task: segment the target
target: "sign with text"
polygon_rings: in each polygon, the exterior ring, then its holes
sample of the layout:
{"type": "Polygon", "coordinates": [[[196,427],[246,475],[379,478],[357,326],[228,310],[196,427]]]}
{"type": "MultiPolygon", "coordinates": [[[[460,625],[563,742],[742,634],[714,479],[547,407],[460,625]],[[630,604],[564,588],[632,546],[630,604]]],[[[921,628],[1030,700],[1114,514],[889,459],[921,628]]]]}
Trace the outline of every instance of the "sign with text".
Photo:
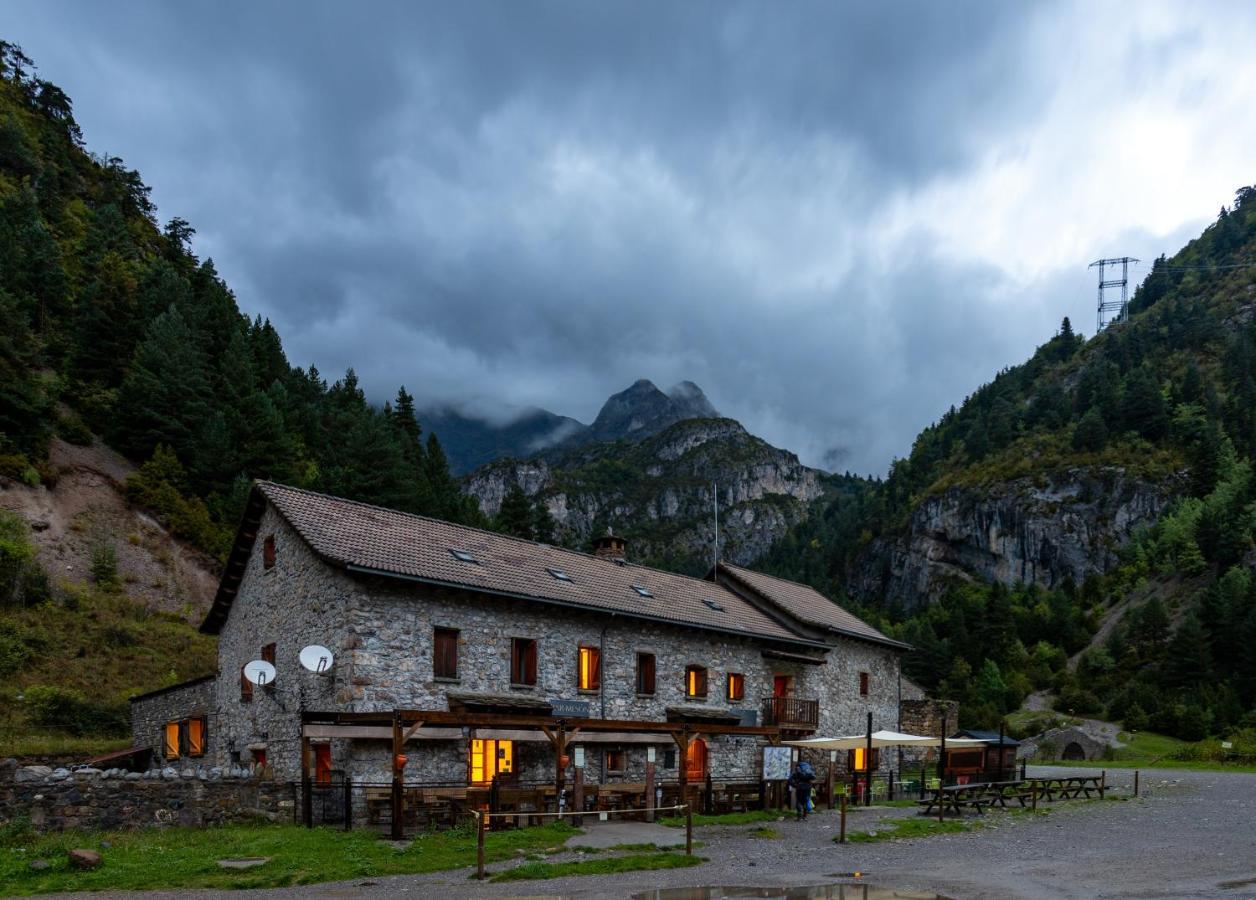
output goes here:
{"type": "Polygon", "coordinates": [[[551,715],[558,717],[587,718],[589,714],[589,702],[579,700],[551,699],[547,701],[551,706],[551,715]]]}

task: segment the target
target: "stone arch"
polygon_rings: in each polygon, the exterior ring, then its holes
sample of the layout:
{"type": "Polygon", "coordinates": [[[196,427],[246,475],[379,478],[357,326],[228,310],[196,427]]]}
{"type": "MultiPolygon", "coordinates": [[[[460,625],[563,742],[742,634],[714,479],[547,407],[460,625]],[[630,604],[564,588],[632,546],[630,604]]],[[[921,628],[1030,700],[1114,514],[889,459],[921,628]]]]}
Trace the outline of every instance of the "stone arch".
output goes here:
{"type": "Polygon", "coordinates": [[[1086,759],[1084,750],[1078,741],[1071,741],[1065,746],[1062,756],[1063,760],[1076,761],[1081,761],[1086,759]]]}

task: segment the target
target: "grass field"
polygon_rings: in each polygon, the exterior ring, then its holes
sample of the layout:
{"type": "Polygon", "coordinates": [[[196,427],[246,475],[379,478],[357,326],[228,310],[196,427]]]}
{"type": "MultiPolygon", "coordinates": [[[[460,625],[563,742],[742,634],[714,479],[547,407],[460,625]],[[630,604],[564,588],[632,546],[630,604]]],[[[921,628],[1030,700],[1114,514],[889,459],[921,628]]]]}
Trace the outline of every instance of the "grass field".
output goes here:
{"type": "Polygon", "coordinates": [[[1126,746],[1112,750],[1109,758],[1090,761],[1034,761],[1042,764],[1089,768],[1174,768],[1207,771],[1227,771],[1251,773],[1256,772],[1256,766],[1207,760],[1187,760],[1173,759],[1173,755],[1193,745],[1179,739],[1151,732],[1121,732],[1119,738],[1126,746]]]}
{"type": "MultiPolygon", "coordinates": [[[[728,825],[726,826],[750,824],[767,821],[775,821],[792,813],[779,810],[751,810],[749,811],[714,815],[698,814],[692,815],[692,822],[694,826],[728,825]]],[[[685,817],[660,817],[658,821],[663,825],[671,827],[685,827],[685,817]]]]}
{"type": "Polygon", "coordinates": [[[621,872],[679,868],[694,866],[706,861],[703,857],[687,856],[683,852],[663,851],[651,853],[641,853],[579,861],[554,863],[532,861],[491,875],[488,880],[495,883],[525,880],[546,879],[577,875],[613,874],[621,872]]]}
{"type": "Polygon", "coordinates": [[[948,820],[940,823],[934,818],[912,817],[881,822],[871,832],[847,832],[847,843],[871,843],[894,839],[906,839],[930,837],[939,834],[949,834],[967,831],[974,827],[973,822],[948,820]]]}
{"type": "MultiPolygon", "coordinates": [[[[132,890],[216,888],[221,889],[264,888],[402,874],[416,874],[467,867],[475,864],[476,844],[474,832],[467,828],[423,835],[404,849],[397,849],[366,831],[345,832],[322,828],[312,829],[283,825],[265,825],[26,836],[12,832],[0,833],[0,885],[5,896],[67,891],[132,890]],[[69,870],[66,851],[77,847],[101,851],[105,861],[99,869],[84,872],[69,870]],[[244,857],[271,857],[270,861],[254,869],[228,870],[218,867],[217,860],[244,857]],[[31,860],[46,859],[52,866],[43,872],[30,869],[31,860]]],[[[545,826],[494,833],[486,836],[486,862],[515,858],[517,850],[532,853],[560,845],[579,831],[561,822],[545,826]]]]}

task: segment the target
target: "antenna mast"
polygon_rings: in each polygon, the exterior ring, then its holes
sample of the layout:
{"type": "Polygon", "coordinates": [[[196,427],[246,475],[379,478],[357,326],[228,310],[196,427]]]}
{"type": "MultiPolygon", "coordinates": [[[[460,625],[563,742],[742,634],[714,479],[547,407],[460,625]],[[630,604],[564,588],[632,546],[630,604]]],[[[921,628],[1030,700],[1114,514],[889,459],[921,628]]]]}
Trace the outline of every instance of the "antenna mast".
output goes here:
{"type": "Polygon", "coordinates": [[[1089,268],[1099,267],[1097,318],[1097,330],[1102,330],[1109,324],[1119,324],[1125,322],[1127,317],[1127,302],[1128,268],[1130,263],[1139,263],[1138,259],[1128,257],[1100,259],[1090,264],[1089,268]],[[1105,280],[1104,271],[1106,266],[1113,266],[1121,264],[1121,278],[1105,280]],[[1119,288],[1120,292],[1120,301],[1105,299],[1105,290],[1119,288]]]}

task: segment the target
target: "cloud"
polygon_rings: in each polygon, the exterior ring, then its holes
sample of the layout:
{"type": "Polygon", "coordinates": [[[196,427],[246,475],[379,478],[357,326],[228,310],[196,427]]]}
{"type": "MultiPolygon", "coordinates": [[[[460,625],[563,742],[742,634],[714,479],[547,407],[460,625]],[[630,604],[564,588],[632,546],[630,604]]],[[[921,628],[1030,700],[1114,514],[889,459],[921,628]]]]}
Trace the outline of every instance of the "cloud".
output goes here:
{"type": "Polygon", "coordinates": [[[73,99],[90,148],[119,155],[145,175],[164,216],[182,215],[197,227],[196,251],[213,257],[246,311],[273,319],[293,360],[333,375],[352,364],[376,401],[403,383],[421,400],[482,409],[537,405],[589,422],[606,396],[645,376],[660,384],[695,380],[718,409],[811,463],[881,474],[921,427],[1049,337],[1066,313],[1081,330],[1093,321],[1092,259],[1106,255],[1152,256],[1178,247],[1244,182],[1256,130],[1243,86],[1256,82],[1256,12],[1238,3],[1183,17],[1178,4],[935,4],[564,3],[304,5],[300,17],[281,4],[14,4],[17,40],[73,99]]]}

